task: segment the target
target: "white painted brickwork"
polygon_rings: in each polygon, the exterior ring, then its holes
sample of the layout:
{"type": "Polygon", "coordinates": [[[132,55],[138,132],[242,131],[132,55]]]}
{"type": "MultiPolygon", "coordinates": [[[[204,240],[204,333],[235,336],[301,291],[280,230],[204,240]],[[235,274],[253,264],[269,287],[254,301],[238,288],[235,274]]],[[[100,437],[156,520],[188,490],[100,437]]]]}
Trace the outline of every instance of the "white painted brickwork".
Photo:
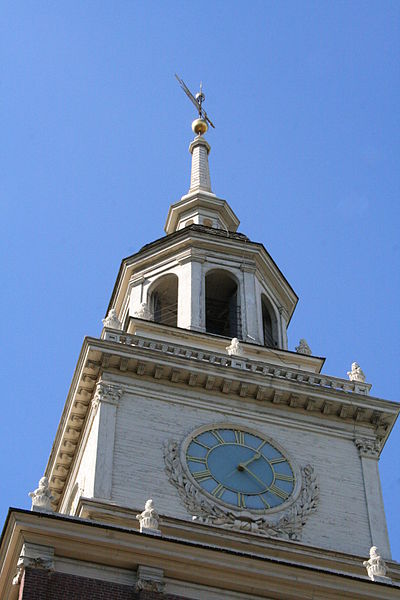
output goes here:
{"type": "Polygon", "coordinates": [[[208,157],[209,145],[202,140],[197,143],[193,143],[192,160],[191,177],[190,190],[198,189],[199,188],[206,191],[211,192],[210,174],[209,173],[208,157]]]}
{"type": "Polygon", "coordinates": [[[76,479],[82,494],[87,497],[93,496],[94,492],[95,469],[98,440],[98,416],[97,413],[91,426],[86,445],[86,447],[81,460],[76,479]]]}
{"type": "MultiPolygon", "coordinates": [[[[141,507],[147,498],[152,497],[160,513],[183,519],[190,519],[174,487],[170,484],[164,471],[163,444],[167,439],[173,438],[180,441],[196,427],[217,422],[229,422],[251,427],[272,438],[285,447],[301,466],[310,463],[318,475],[321,493],[318,511],[310,516],[304,528],[302,542],[325,548],[355,554],[365,554],[371,543],[360,457],[352,439],[312,431],[304,421],[277,424],[269,417],[267,407],[263,412],[255,408],[254,418],[231,416],[227,405],[226,416],[219,410],[214,412],[210,403],[202,403],[199,399],[205,396],[199,393],[189,399],[186,392],[180,397],[176,396],[176,404],[171,396],[172,391],[165,390],[164,400],[160,399],[160,390],[146,390],[144,383],[141,393],[123,395],[117,413],[113,475],[112,480],[112,501],[120,505],[132,508],[141,507]]],[[[235,409],[241,405],[238,401],[229,400],[235,409]]]]}

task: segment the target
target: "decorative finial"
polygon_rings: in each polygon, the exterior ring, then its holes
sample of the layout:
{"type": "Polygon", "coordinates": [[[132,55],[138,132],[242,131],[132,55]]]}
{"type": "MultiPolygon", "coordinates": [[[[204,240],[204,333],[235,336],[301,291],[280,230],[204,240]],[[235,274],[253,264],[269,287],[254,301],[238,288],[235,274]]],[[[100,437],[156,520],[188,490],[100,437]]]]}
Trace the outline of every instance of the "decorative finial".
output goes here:
{"type": "Polygon", "coordinates": [[[240,356],[244,353],[240,345],[238,338],[234,337],[236,338],[232,338],[231,343],[230,345],[226,347],[226,349],[228,353],[228,355],[233,356],[240,356]]]}
{"type": "Polygon", "coordinates": [[[106,318],[102,320],[104,328],[105,327],[106,327],[119,330],[123,327],[120,321],[117,316],[116,309],[112,308],[109,312],[106,318]]]}
{"type": "Polygon", "coordinates": [[[384,582],[391,582],[390,578],[386,576],[387,568],[386,564],[382,557],[380,556],[378,548],[375,546],[370,547],[370,556],[369,560],[363,562],[363,565],[366,567],[369,578],[373,581],[384,582]]]}
{"type": "Polygon", "coordinates": [[[299,340],[299,345],[295,347],[296,352],[302,354],[306,355],[310,355],[313,353],[312,352],[308,344],[304,338],[303,338],[299,340]]]}
{"type": "Polygon", "coordinates": [[[148,499],[145,504],[145,509],[141,514],[136,515],[136,519],[139,520],[140,530],[141,533],[149,533],[155,535],[162,535],[158,528],[159,524],[159,516],[157,512],[154,507],[154,503],[152,499],[148,499]]]}
{"type": "Polygon", "coordinates": [[[200,90],[194,97],[193,95],[182,80],[175,73],[175,76],[183,90],[195,106],[197,111],[198,111],[199,117],[192,122],[192,128],[193,132],[200,136],[204,134],[208,129],[208,124],[215,128],[214,124],[212,122],[203,108],[202,105],[205,99],[205,96],[202,90],[203,90],[202,81],[200,84],[200,90]]]}
{"type": "Polygon", "coordinates": [[[149,308],[148,304],[146,302],[142,302],[138,308],[134,313],[133,316],[137,318],[148,320],[153,320],[153,316],[150,309],[149,308]]]}
{"type": "Polygon", "coordinates": [[[353,381],[364,383],[365,381],[365,375],[361,368],[357,362],[353,362],[351,366],[351,371],[347,372],[347,374],[350,380],[353,381]]]}
{"type": "Polygon", "coordinates": [[[32,500],[31,510],[41,512],[52,512],[53,510],[51,506],[51,503],[54,499],[49,486],[49,482],[47,477],[42,477],[39,481],[38,488],[29,494],[32,500]]]}

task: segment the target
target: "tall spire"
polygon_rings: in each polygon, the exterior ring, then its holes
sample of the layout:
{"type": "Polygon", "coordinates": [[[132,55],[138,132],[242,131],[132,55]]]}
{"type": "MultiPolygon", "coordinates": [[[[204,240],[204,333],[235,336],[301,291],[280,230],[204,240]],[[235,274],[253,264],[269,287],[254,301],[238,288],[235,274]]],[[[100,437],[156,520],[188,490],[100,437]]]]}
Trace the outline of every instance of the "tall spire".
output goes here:
{"type": "Polygon", "coordinates": [[[189,193],[194,191],[201,190],[209,192],[212,192],[211,187],[210,175],[209,170],[208,155],[210,151],[210,146],[206,140],[201,135],[197,135],[195,139],[190,143],[189,150],[192,155],[191,176],[189,193]]]}
{"type": "Polygon", "coordinates": [[[188,193],[182,197],[180,201],[170,206],[164,230],[169,234],[194,224],[227,231],[236,231],[239,224],[238,219],[226,201],[219,198],[212,192],[211,185],[208,158],[210,146],[203,136],[207,132],[209,124],[214,129],[214,125],[203,108],[205,97],[201,85],[198,93],[194,96],[180,78],[176,74],[176,77],[184,91],[196,108],[199,116],[192,123],[192,129],[196,136],[190,144],[189,149],[192,157],[190,187],[188,193]]]}

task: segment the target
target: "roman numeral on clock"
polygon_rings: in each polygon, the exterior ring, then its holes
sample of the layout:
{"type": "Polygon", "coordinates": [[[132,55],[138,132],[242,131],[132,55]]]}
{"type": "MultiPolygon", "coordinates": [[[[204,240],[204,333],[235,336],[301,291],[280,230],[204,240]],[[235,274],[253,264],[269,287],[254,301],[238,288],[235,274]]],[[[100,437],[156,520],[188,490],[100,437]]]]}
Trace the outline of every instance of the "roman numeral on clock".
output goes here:
{"type": "Polygon", "coordinates": [[[270,505],[265,498],[261,495],[259,496],[261,500],[267,509],[271,508],[270,507],[270,505]]]}
{"type": "Polygon", "coordinates": [[[244,494],[240,492],[237,493],[238,498],[237,499],[237,503],[239,508],[246,508],[245,499],[244,494]]]}
{"type": "Polygon", "coordinates": [[[242,431],[234,430],[235,439],[236,443],[243,445],[244,445],[244,434],[242,431]]]}
{"type": "Polygon", "coordinates": [[[224,444],[226,443],[225,441],[217,430],[212,430],[211,432],[212,434],[220,444],[224,444]]]}
{"type": "Polygon", "coordinates": [[[208,468],[204,470],[195,472],[192,474],[195,480],[199,482],[206,480],[212,477],[211,473],[208,468]]]}
{"type": "Polygon", "coordinates": [[[226,489],[222,484],[218,484],[216,488],[211,492],[213,496],[214,496],[217,498],[221,498],[226,489]]]}
{"type": "Polygon", "coordinates": [[[210,446],[207,445],[195,438],[193,440],[195,443],[208,450],[210,449],[210,446]]]}
{"type": "Polygon", "coordinates": [[[285,481],[292,482],[294,481],[294,477],[290,475],[275,473],[275,479],[285,481]]]}
{"type": "Polygon", "coordinates": [[[289,496],[290,495],[273,484],[268,488],[268,491],[272,493],[285,501],[289,496]]]}
{"type": "Polygon", "coordinates": [[[187,460],[190,461],[199,463],[206,464],[206,460],[205,458],[197,457],[189,455],[186,456],[187,460]]]}

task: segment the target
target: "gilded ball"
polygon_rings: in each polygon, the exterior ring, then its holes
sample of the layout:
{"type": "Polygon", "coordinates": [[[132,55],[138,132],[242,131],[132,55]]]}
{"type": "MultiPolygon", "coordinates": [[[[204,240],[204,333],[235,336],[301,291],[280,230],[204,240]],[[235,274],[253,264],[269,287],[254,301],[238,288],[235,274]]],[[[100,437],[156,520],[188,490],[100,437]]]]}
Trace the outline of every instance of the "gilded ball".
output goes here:
{"type": "Polygon", "coordinates": [[[198,118],[199,119],[195,119],[192,123],[192,129],[195,134],[200,135],[205,134],[208,129],[208,126],[205,120],[198,118]]]}

